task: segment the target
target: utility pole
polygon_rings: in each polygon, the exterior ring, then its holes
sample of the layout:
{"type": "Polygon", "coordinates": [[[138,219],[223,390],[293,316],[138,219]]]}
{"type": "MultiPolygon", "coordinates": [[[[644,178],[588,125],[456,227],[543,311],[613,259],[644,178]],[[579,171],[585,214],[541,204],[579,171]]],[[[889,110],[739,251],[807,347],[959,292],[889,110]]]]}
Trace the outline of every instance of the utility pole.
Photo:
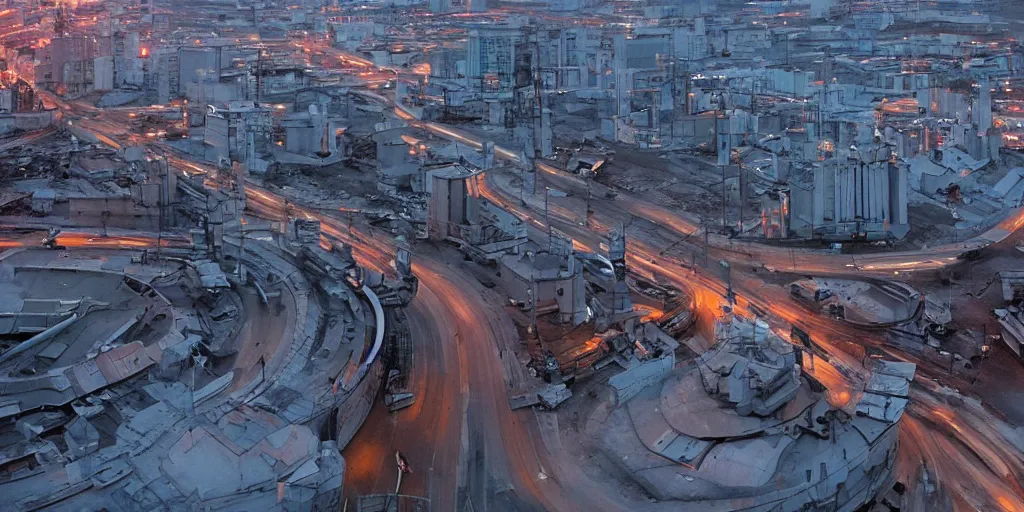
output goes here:
{"type": "Polygon", "coordinates": [[[531,30],[533,37],[534,53],[531,64],[535,97],[536,101],[536,116],[534,124],[534,135],[533,140],[535,157],[538,153],[544,157],[544,113],[543,90],[540,69],[540,57],[539,30],[531,26],[531,30]]]}
{"type": "Polygon", "coordinates": [[[690,82],[691,76],[689,70],[689,60],[688,58],[684,60],[683,72],[684,84],[683,99],[684,115],[690,115],[691,111],[690,100],[690,82]]]}
{"type": "Polygon", "coordinates": [[[244,244],[245,236],[244,229],[243,208],[239,208],[238,199],[240,195],[244,200],[245,188],[245,179],[244,175],[246,171],[245,166],[239,165],[235,174],[236,186],[236,194],[234,199],[235,203],[235,212],[237,217],[239,229],[239,251],[237,265],[237,270],[239,278],[244,278],[244,269],[242,263],[245,249],[244,244]]]}
{"type": "Polygon", "coordinates": [[[733,290],[731,279],[731,267],[727,261],[721,259],[720,264],[725,269],[726,275],[726,299],[730,306],[735,306],[735,294],[733,290]]]}
{"type": "Polygon", "coordinates": [[[520,185],[519,189],[520,193],[519,196],[521,205],[526,205],[525,197],[524,193],[526,177],[526,172],[527,174],[528,170],[525,166],[522,169],[522,175],[520,181],[520,185]]]}
{"type": "Polygon", "coordinates": [[[158,168],[161,167],[160,161],[162,161],[162,166],[163,170],[161,178],[160,192],[158,196],[158,216],[157,251],[157,260],[159,261],[161,257],[162,245],[162,236],[165,220],[165,214],[164,210],[169,202],[169,165],[165,151],[160,148],[160,158],[162,159],[157,161],[158,168]]]}
{"type": "MultiPolygon", "coordinates": [[[[157,235],[158,240],[157,247],[157,259],[159,262],[162,243],[162,236],[164,220],[164,201],[163,199],[167,182],[162,177],[161,190],[158,196],[158,231],[157,235]]],[[[164,172],[166,175],[167,169],[165,164],[164,168],[164,172]]],[[[106,229],[104,226],[104,235],[106,235],[106,229]]],[[[166,164],[166,157],[164,157],[164,163],[166,164]]],[[[158,161],[158,166],[160,165],[158,161]]]]}
{"type": "Polygon", "coordinates": [[[827,108],[824,103],[828,101],[830,67],[829,63],[830,55],[830,49],[826,45],[822,66],[823,87],[819,94],[819,99],[817,107],[817,118],[816,122],[817,128],[817,137],[820,145],[824,137],[824,128],[823,126],[827,108]]]}
{"type": "Polygon", "coordinates": [[[288,231],[288,226],[290,219],[288,212],[289,205],[288,204],[288,198],[283,198],[284,203],[282,215],[282,234],[286,234],[288,231]]]}
{"type": "Polygon", "coordinates": [[[263,58],[265,50],[261,48],[258,51],[257,59],[256,80],[256,103],[258,107],[262,97],[263,58]]]}
{"type": "Polygon", "coordinates": [[[530,333],[537,337],[537,295],[538,293],[536,277],[534,275],[531,279],[531,303],[532,307],[531,316],[531,328],[530,333]]]}
{"type": "Polygon", "coordinates": [[[745,212],[746,188],[746,181],[744,177],[746,170],[741,161],[738,168],[738,184],[739,208],[738,231],[739,235],[743,235],[744,229],[743,225],[745,212]]]}
{"type": "Polygon", "coordinates": [[[726,176],[726,172],[727,166],[721,165],[722,175],[722,223],[723,229],[727,229],[727,197],[726,176]]]}
{"type": "Polygon", "coordinates": [[[549,215],[549,207],[550,187],[545,187],[545,193],[544,212],[545,224],[546,224],[549,237],[551,232],[551,225],[549,215]]]}
{"type": "Polygon", "coordinates": [[[731,144],[723,144],[723,135],[721,132],[721,124],[723,119],[727,120],[725,98],[724,94],[720,89],[717,95],[718,101],[715,117],[715,129],[714,129],[716,149],[716,157],[718,161],[718,165],[721,169],[722,179],[722,226],[724,230],[727,226],[727,212],[726,169],[728,164],[731,160],[731,144]],[[721,153],[725,150],[727,153],[724,158],[725,162],[722,163],[723,158],[721,153]]]}
{"type": "Polygon", "coordinates": [[[589,220],[592,196],[591,183],[590,178],[586,179],[587,191],[586,204],[584,214],[584,225],[585,227],[589,226],[589,220]]]}

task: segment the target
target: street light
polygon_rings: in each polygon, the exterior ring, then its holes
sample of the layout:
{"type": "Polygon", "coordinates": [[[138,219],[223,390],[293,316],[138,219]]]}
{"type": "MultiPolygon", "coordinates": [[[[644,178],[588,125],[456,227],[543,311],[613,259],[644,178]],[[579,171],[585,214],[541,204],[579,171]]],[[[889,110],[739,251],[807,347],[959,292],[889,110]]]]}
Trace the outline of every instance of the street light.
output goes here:
{"type": "Polygon", "coordinates": [[[722,119],[728,119],[726,108],[726,97],[723,91],[712,91],[710,98],[710,103],[715,106],[715,111],[713,132],[716,151],[717,165],[721,168],[722,178],[722,226],[724,230],[727,226],[727,197],[726,174],[726,168],[731,160],[731,148],[723,164],[721,154],[723,150],[720,123],[722,119]]]}
{"type": "Polygon", "coordinates": [[[545,222],[547,225],[550,234],[551,229],[551,225],[549,217],[549,198],[553,196],[554,197],[567,197],[568,194],[560,190],[547,186],[545,189],[545,205],[544,210],[545,218],[545,222]]]}
{"type": "Polygon", "coordinates": [[[584,213],[583,226],[589,226],[589,219],[591,212],[591,202],[592,198],[591,181],[589,178],[585,178],[586,180],[586,189],[587,193],[584,213]]]}

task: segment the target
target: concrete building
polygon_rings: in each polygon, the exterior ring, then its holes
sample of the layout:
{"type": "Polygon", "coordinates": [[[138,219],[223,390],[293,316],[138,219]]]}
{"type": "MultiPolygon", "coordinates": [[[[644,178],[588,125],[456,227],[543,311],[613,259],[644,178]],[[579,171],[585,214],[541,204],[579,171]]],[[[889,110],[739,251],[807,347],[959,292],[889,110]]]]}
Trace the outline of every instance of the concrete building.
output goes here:
{"type": "Polygon", "coordinates": [[[84,94],[91,91],[94,83],[93,74],[94,59],[97,55],[97,44],[94,38],[82,36],[67,36],[52,39],[50,44],[37,53],[35,76],[36,84],[65,94],[84,94]]]}
{"type": "Polygon", "coordinates": [[[674,28],[672,36],[673,42],[674,57],[685,62],[701,60],[710,56],[710,42],[707,32],[705,20],[703,17],[695,17],[689,25],[674,28]]]}
{"type": "Polygon", "coordinates": [[[387,191],[394,191],[411,188],[414,178],[418,175],[426,157],[421,158],[418,141],[410,136],[406,128],[396,128],[375,133],[373,137],[375,141],[379,177],[379,187],[387,191]]]}
{"type": "Polygon", "coordinates": [[[563,12],[574,12],[579,11],[583,3],[582,0],[549,0],[548,3],[550,11],[563,12]]]}
{"type": "Polygon", "coordinates": [[[546,90],[570,90],[589,89],[604,91],[614,86],[612,40],[604,35],[603,31],[589,27],[544,27],[538,31],[539,65],[539,74],[546,90]]]}
{"type": "Polygon", "coordinates": [[[310,104],[305,111],[288,114],[281,120],[281,125],[285,130],[285,143],[284,147],[287,152],[297,155],[320,159],[322,163],[335,162],[346,156],[346,147],[344,134],[347,124],[347,119],[339,116],[332,116],[328,114],[326,105],[310,104]]]}
{"type": "Polygon", "coordinates": [[[810,7],[810,13],[813,18],[828,18],[833,15],[833,11],[838,3],[837,0],[811,0],[810,7]]]}
{"type": "Polygon", "coordinates": [[[353,50],[372,38],[376,35],[382,35],[383,27],[375,23],[366,17],[348,16],[343,18],[339,23],[335,23],[331,25],[334,32],[334,42],[337,46],[351,50],[353,50]]]}
{"type": "Polygon", "coordinates": [[[989,129],[993,126],[992,107],[992,97],[989,79],[984,79],[979,81],[979,90],[978,97],[972,110],[972,114],[974,117],[973,121],[977,129],[979,134],[986,135],[989,129]]]}
{"type": "MultiPolygon", "coordinates": [[[[368,415],[382,384],[385,368],[381,358],[385,329],[399,327],[376,293],[394,289],[390,280],[362,272],[343,251],[325,252],[315,245],[295,253],[280,250],[290,240],[235,242],[237,258],[244,261],[248,281],[262,298],[283,297],[280,307],[294,318],[283,330],[264,334],[283,348],[256,360],[219,367],[210,360],[234,357],[245,348],[243,302],[229,284],[219,262],[203,259],[197,243],[194,260],[153,258],[147,250],[84,252],[73,266],[50,250],[6,254],[1,268],[7,293],[0,295],[0,332],[26,337],[24,342],[0,354],[0,368],[11,385],[3,390],[0,412],[11,455],[1,469],[0,492],[14,509],[94,508],[111,510],[204,509],[310,511],[340,509],[346,462],[340,454],[368,415]],[[176,284],[187,305],[178,307],[165,297],[172,290],[152,281],[153,272],[183,277],[176,284]],[[29,366],[42,369],[38,375],[18,370],[29,366]],[[354,285],[351,275],[375,284],[354,285]]],[[[259,305],[248,313],[259,316],[259,305]]]]}
{"type": "Polygon", "coordinates": [[[789,181],[792,187],[790,230],[801,236],[839,241],[846,240],[874,240],[904,237],[909,230],[907,206],[908,188],[908,174],[906,166],[897,164],[892,158],[893,147],[887,145],[868,144],[859,149],[813,165],[810,171],[789,181]]]}
{"type": "Polygon", "coordinates": [[[139,31],[122,31],[118,30],[111,35],[113,51],[114,81],[117,88],[128,88],[141,89],[145,83],[146,75],[145,64],[150,54],[149,48],[144,46],[139,31]]]}
{"type": "Polygon", "coordinates": [[[671,30],[658,28],[638,31],[633,39],[621,34],[614,37],[615,73],[615,98],[614,139],[629,144],[637,143],[644,147],[654,144],[660,144],[662,112],[673,110],[672,82],[669,63],[673,61],[674,50],[671,30]]]}
{"type": "MultiPolygon", "coordinates": [[[[172,95],[180,94],[185,92],[185,85],[190,83],[219,82],[222,66],[222,47],[180,47],[177,52],[177,66],[172,66],[176,63],[167,60],[168,67],[176,67],[177,73],[176,79],[178,86],[178,90],[171,90],[172,95]]],[[[194,101],[201,101],[201,98],[190,98],[194,101]]],[[[175,69],[168,69],[169,73],[175,69]]]]}
{"type": "Polygon", "coordinates": [[[516,46],[523,40],[522,24],[514,19],[503,25],[477,25],[470,28],[468,34],[466,65],[466,76],[472,81],[476,81],[484,91],[496,91],[513,85],[515,81],[516,46]]]}
{"type": "MultiPolygon", "coordinates": [[[[303,67],[266,64],[258,73],[259,77],[258,82],[255,86],[258,90],[259,98],[287,97],[309,86],[310,80],[303,67]]],[[[257,99],[254,95],[251,99],[257,99]]]]}
{"type": "Polygon", "coordinates": [[[579,325],[588,319],[586,299],[586,284],[583,274],[584,265],[571,251],[571,240],[567,245],[563,243],[560,247],[568,247],[568,251],[560,251],[554,247],[559,244],[553,240],[552,246],[545,250],[524,250],[516,254],[505,254],[500,259],[502,287],[511,297],[537,311],[538,316],[550,311],[557,315],[558,323],[579,325]]]}
{"type": "Polygon", "coordinates": [[[0,113],[18,113],[35,111],[37,107],[35,91],[29,83],[22,79],[18,79],[10,81],[0,77],[0,113]]]}
{"type": "Polygon", "coordinates": [[[709,56],[712,43],[704,18],[698,17],[687,23],[671,27],[637,27],[630,35],[616,34],[613,38],[614,69],[609,74],[614,75],[614,108],[602,115],[602,133],[606,137],[642,147],[657,147],[663,143],[666,136],[678,134],[672,122],[679,120],[680,115],[688,115],[698,110],[699,90],[691,88],[691,77],[700,66],[699,62],[709,56]]]}
{"type": "Polygon", "coordinates": [[[206,130],[204,136],[205,159],[219,164],[239,162],[247,166],[251,171],[260,172],[261,168],[259,157],[267,152],[272,125],[270,109],[258,106],[252,101],[233,101],[222,107],[209,106],[206,115],[206,130]]]}
{"type": "Polygon", "coordinates": [[[444,0],[431,0],[429,3],[430,12],[440,14],[444,13],[449,12],[451,2],[444,0]]]}
{"type": "Polygon", "coordinates": [[[110,91],[114,89],[115,85],[115,62],[113,57],[107,56],[94,58],[94,90],[99,91],[110,91]]]}
{"type": "Polygon", "coordinates": [[[661,357],[638,364],[608,380],[615,398],[595,409],[588,422],[587,437],[598,440],[598,449],[657,500],[676,502],[678,507],[763,512],[782,510],[829,510],[851,512],[870,502],[878,493],[887,490],[895,463],[899,424],[908,403],[909,386],[916,370],[915,364],[874,361],[869,382],[853,404],[848,393],[834,405],[824,386],[801,368],[808,358],[793,344],[778,337],[765,322],[727,317],[715,330],[716,345],[700,356],[698,363],[673,369],[673,357],[661,357]]]}
{"type": "Polygon", "coordinates": [[[180,96],[180,52],[178,48],[159,48],[151,51],[150,59],[151,63],[148,70],[149,74],[146,91],[150,100],[157,104],[167,104],[171,99],[180,96]]]}
{"type": "Polygon", "coordinates": [[[808,71],[797,69],[782,67],[780,68],[771,68],[766,71],[766,80],[764,81],[765,91],[792,97],[805,98],[812,96],[815,91],[812,87],[812,84],[815,80],[815,75],[813,71],[808,71]]]}
{"type": "Polygon", "coordinates": [[[479,260],[494,261],[506,253],[515,252],[527,241],[527,226],[519,218],[479,197],[477,180],[482,178],[481,172],[454,165],[432,172],[430,176],[428,211],[428,236],[433,240],[449,240],[461,244],[464,251],[479,260]]]}
{"type": "Polygon", "coordinates": [[[201,81],[195,81],[182,84],[180,94],[197,105],[214,105],[225,104],[237,100],[245,99],[247,86],[243,76],[233,80],[222,76],[220,80],[209,79],[201,81]]]}
{"type": "Polygon", "coordinates": [[[487,0],[430,0],[429,5],[430,11],[434,13],[480,12],[484,12],[488,9],[488,4],[487,0]]]}

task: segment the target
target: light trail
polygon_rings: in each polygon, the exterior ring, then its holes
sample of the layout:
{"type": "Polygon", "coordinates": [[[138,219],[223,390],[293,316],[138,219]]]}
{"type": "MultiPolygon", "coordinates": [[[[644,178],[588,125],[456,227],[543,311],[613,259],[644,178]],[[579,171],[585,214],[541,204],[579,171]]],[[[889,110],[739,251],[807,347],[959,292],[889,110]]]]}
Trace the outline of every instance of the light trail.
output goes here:
{"type": "MultiPolygon", "coordinates": [[[[163,237],[136,235],[118,236],[106,236],[90,233],[64,231],[56,237],[56,243],[67,248],[99,248],[132,249],[157,248],[158,244],[161,248],[191,248],[191,241],[178,236],[169,236],[163,237]]],[[[43,249],[42,238],[46,233],[42,230],[18,239],[6,238],[0,238],[0,249],[26,248],[43,249]]]]}

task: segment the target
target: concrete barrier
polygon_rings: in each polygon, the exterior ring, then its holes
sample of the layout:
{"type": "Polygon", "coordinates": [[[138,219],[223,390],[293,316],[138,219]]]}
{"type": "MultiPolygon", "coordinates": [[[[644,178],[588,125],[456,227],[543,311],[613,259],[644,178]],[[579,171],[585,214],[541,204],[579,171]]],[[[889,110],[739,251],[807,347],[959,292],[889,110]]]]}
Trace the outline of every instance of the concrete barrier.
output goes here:
{"type": "Polygon", "coordinates": [[[4,353],[0,357],[0,363],[6,362],[16,355],[37,346],[62,332],[72,324],[78,320],[79,316],[76,312],[66,319],[25,341],[4,353]]]}
{"type": "Polygon", "coordinates": [[[364,285],[362,291],[370,302],[373,308],[375,316],[375,334],[374,343],[370,352],[362,364],[359,373],[359,379],[363,376],[376,359],[382,347],[385,333],[385,317],[383,308],[377,295],[369,287],[364,285]]]}
{"type": "Polygon", "coordinates": [[[29,112],[0,115],[0,136],[5,136],[17,131],[34,131],[44,129],[48,127],[56,126],[61,121],[61,113],[57,110],[50,111],[29,112]]]}
{"type": "Polygon", "coordinates": [[[610,378],[608,382],[615,390],[619,404],[625,402],[636,396],[645,388],[661,381],[671,372],[675,364],[675,357],[671,352],[660,358],[647,361],[636,365],[629,369],[610,378]]]}

